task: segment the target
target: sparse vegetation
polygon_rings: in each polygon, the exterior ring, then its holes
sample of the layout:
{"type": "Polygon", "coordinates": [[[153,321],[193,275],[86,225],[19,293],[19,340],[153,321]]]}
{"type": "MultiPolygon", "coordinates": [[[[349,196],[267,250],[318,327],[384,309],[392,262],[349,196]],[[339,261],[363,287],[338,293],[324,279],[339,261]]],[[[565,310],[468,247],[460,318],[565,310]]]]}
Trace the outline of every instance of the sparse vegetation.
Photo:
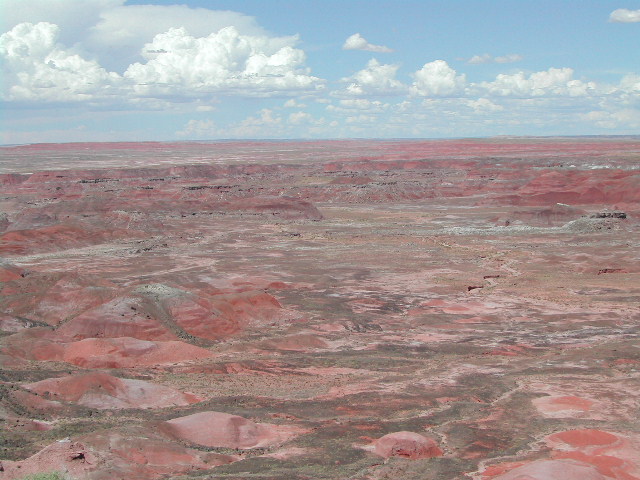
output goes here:
{"type": "Polygon", "coordinates": [[[19,480],[72,480],[70,476],[62,472],[57,472],[53,471],[55,472],[39,473],[25,476],[19,480]]]}

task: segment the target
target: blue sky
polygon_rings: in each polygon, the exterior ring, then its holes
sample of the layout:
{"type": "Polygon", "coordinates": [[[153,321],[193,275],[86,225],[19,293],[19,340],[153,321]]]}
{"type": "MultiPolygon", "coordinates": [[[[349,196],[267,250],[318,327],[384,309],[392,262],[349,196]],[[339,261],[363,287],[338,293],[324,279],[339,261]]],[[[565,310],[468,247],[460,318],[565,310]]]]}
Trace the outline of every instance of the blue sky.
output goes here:
{"type": "Polygon", "coordinates": [[[517,135],[639,134],[640,126],[640,0],[524,1],[489,0],[431,1],[300,0],[142,1],[105,0],[3,0],[1,6],[0,67],[2,71],[2,144],[37,142],[224,139],[231,138],[433,138],[517,135]]]}

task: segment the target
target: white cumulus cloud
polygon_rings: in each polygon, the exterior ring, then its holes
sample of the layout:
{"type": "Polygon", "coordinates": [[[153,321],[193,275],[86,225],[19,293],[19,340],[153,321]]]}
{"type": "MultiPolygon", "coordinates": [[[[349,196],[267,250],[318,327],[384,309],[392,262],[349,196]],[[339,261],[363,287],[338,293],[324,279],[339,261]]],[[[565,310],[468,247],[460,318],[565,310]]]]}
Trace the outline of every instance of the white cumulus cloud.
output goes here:
{"type": "Polygon", "coordinates": [[[415,95],[424,96],[442,96],[451,95],[459,91],[464,87],[466,79],[464,74],[460,75],[443,60],[437,60],[426,64],[418,71],[413,74],[414,82],[411,88],[411,93],[415,95]]]}
{"type": "Polygon", "coordinates": [[[619,88],[622,92],[627,93],[633,93],[640,94],[640,75],[634,74],[627,74],[621,79],[619,88]]]}
{"type": "Polygon", "coordinates": [[[502,106],[497,104],[486,98],[480,98],[476,100],[467,100],[466,105],[474,110],[475,113],[490,113],[502,111],[505,109],[502,106]]]}
{"type": "Polygon", "coordinates": [[[182,27],[195,37],[205,37],[226,27],[232,26],[242,35],[258,37],[269,37],[274,48],[278,46],[281,48],[296,42],[297,37],[270,37],[266,31],[258,25],[254,17],[231,11],[210,10],[205,8],[192,8],[185,5],[124,5],[113,8],[105,9],[100,13],[100,20],[89,30],[84,45],[97,53],[102,63],[121,72],[130,64],[139,60],[142,47],[153,40],[156,35],[164,33],[175,27],[182,27]]]}
{"type": "Polygon", "coordinates": [[[635,23],[640,22],[640,10],[618,9],[613,11],[610,15],[609,19],[611,22],[622,23],[635,23]]]}
{"type": "Polygon", "coordinates": [[[372,52],[379,53],[390,53],[394,51],[390,48],[385,46],[372,44],[367,41],[360,33],[355,33],[346,39],[342,47],[345,50],[359,50],[372,52]]]}
{"type": "Polygon", "coordinates": [[[211,119],[203,120],[196,120],[192,119],[186,123],[182,130],[175,133],[180,137],[192,139],[199,139],[215,137],[218,133],[218,129],[215,123],[211,119]]]}
{"type": "MultiPolygon", "coordinates": [[[[105,68],[121,74],[130,64],[141,60],[140,52],[143,45],[151,41],[155,35],[166,32],[173,27],[183,27],[194,36],[203,37],[228,26],[234,26],[242,35],[269,36],[268,32],[259,25],[254,17],[237,12],[202,8],[193,8],[186,5],[125,5],[125,0],[1,0],[0,24],[2,33],[21,23],[36,23],[44,21],[58,25],[60,29],[60,42],[86,57],[96,59],[105,68]]],[[[291,37],[281,37],[282,47],[291,41],[291,37]]]]}
{"type": "Polygon", "coordinates": [[[307,106],[306,104],[298,102],[295,98],[289,98],[283,105],[283,107],[288,108],[306,108],[307,106]]]}
{"type": "Polygon", "coordinates": [[[250,116],[239,122],[228,126],[218,131],[218,137],[231,138],[276,138],[286,136],[286,127],[282,117],[276,114],[270,109],[261,109],[255,115],[250,116]]]}
{"type": "Polygon", "coordinates": [[[393,95],[401,93],[406,89],[405,85],[395,78],[399,67],[398,65],[388,64],[381,64],[375,59],[371,59],[365,68],[357,72],[352,76],[341,79],[342,82],[349,83],[345,90],[338,92],[333,92],[337,95],[357,96],[374,95],[393,95]]]}
{"type": "Polygon", "coordinates": [[[365,112],[371,114],[379,114],[388,110],[392,106],[388,103],[384,103],[378,100],[371,100],[364,98],[347,98],[339,101],[339,106],[329,105],[325,108],[329,112],[344,114],[352,114],[356,111],[365,112]]]}
{"type": "Polygon", "coordinates": [[[640,110],[630,109],[622,109],[614,111],[605,111],[601,110],[589,112],[581,116],[583,120],[594,123],[596,126],[607,129],[622,128],[631,130],[640,128],[640,110]]]}
{"type": "Polygon", "coordinates": [[[46,22],[58,25],[61,29],[60,36],[60,42],[70,46],[86,37],[87,33],[100,19],[103,12],[116,8],[123,4],[125,0],[2,0],[0,8],[0,28],[2,32],[8,31],[21,23],[33,23],[46,22]]]}
{"type": "Polygon", "coordinates": [[[70,102],[101,99],[115,94],[121,79],[117,74],[108,72],[95,61],[87,60],[76,54],[70,52],[58,43],[59,27],[46,21],[36,24],[22,23],[0,36],[0,56],[3,60],[3,74],[4,78],[2,96],[4,100],[11,101],[70,102]]]}
{"type": "Polygon", "coordinates": [[[220,95],[267,97],[277,95],[294,95],[322,90],[325,81],[311,75],[305,64],[305,53],[295,47],[296,38],[242,35],[233,27],[226,27],[205,37],[193,37],[183,28],[171,28],[166,32],[155,36],[152,41],[142,47],[142,55],[147,61],[143,63],[137,62],[129,66],[123,75],[108,71],[95,60],[85,58],[59,42],[60,28],[52,23],[42,22],[36,24],[22,23],[0,36],[0,53],[3,81],[2,98],[8,101],[44,102],[111,101],[120,105],[124,103],[152,108],[159,106],[157,99],[166,104],[203,100],[208,104],[220,95]]]}
{"type": "Polygon", "coordinates": [[[313,119],[312,115],[306,112],[299,111],[301,112],[297,112],[291,113],[288,117],[288,121],[290,124],[297,125],[308,123],[311,123],[313,119]]]}
{"type": "Polygon", "coordinates": [[[148,62],[131,64],[124,74],[125,78],[135,84],[135,92],[141,95],[178,95],[192,96],[204,93],[226,93],[254,96],[270,96],[277,93],[296,93],[319,90],[323,85],[319,78],[311,76],[304,65],[306,53],[290,44],[282,45],[282,39],[241,35],[235,27],[225,27],[218,32],[202,37],[193,37],[183,28],[171,28],[167,32],[155,36],[153,41],[143,46],[143,54],[148,62]]]}
{"type": "Polygon", "coordinates": [[[491,94],[501,96],[534,97],[549,96],[565,96],[574,97],[585,96],[596,93],[596,84],[592,82],[584,82],[573,78],[573,68],[551,68],[547,70],[533,73],[527,76],[523,71],[513,74],[499,74],[494,81],[481,83],[480,87],[491,94]]]}

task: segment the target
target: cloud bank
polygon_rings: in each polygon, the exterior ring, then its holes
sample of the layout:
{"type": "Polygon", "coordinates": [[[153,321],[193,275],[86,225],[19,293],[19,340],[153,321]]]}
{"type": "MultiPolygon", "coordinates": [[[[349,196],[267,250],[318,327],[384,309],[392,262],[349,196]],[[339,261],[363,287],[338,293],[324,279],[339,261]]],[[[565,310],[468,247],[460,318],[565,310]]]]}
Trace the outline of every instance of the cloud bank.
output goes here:
{"type": "Polygon", "coordinates": [[[249,96],[267,96],[280,93],[292,94],[321,88],[320,79],[309,75],[309,69],[304,67],[305,53],[291,45],[297,40],[241,35],[236,28],[231,26],[204,37],[197,38],[192,36],[183,28],[170,28],[167,32],[155,36],[153,41],[144,46],[142,54],[148,61],[131,65],[124,74],[124,79],[130,82],[136,94],[145,96],[164,95],[198,96],[203,93],[220,93],[249,96]]]}
{"type": "Polygon", "coordinates": [[[311,75],[309,69],[305,67],[305,52],[294,47],[297,37],[275,37],[242,35],[235,27],[226,27],[205,37],[193,37],[183,28],[171,28],[166,32],[157,35],[140,50],[144,61],[131,64],[122,75],[108,71],[96,61],[83,58],[59,42],[59,26],[45,22],[35,23],[21,23],[0,36],[0,57],[4,59],[2,73],[6,81],[3,87],[2,99],[6,101],[61,102],[98,101],[121,101],[146,98],[158,98],[177,101],[214,95],[260,96],[291,95],[323,89],[323,81],[311,75]]]}
{"type": "Polygon", "coordinates": [[[49,23],[41,22],[35,25],[30,23],[22,23],[0,36],[0,57],[5,60],[2,73],[5,80],[3,84],[2,99],[6,101],[62,102],[86,101],[115,94],[121,79],[117,74],[108,72],[95,61],[87,60],[65,48],[57,42],[59,35],[59,26],[49,23]]]}
{"type": "MultiPolygon", "coordinates": [[[[353,67],[351,50],[389,54],[394,51],[387,46],[372,44],[358,32],[346,39],[340,51],[333,42],[331,55],[340,61],[325,66],[326,79],[309,68],[302,37],[269,33],[251,15],[178,5],[126,5],[124,0],[4,0],[0,44],[0,98],[16,133],[4,140],[8,143],[24,142],[35,122],[29,112],[37,111],[39,124],[50,123],[49,135],[35,137],[47,141],[60,134],[59,119],[63,116],[70,132],[59,140],[83,140],[92,127],[71,119],[88,117],[96,125],[108,116],[129,115],[159,139],[168,139],[167,131],[155,133],[154,115],[165,125],[181,124],[169,133],[180,138],[273,138],[375,136],[455,136],[540,131],[554,134],[570,125],[573,133],[591,133],[590,128],[636,133],[640,115],[640,74],[626,71],[618,81],[591,80],[566,65],[529,69],[520,53],[493,56],[487,53],[452,60],[425,53],[416,57],[399,56],[385,63],[374,58],[353,67]],[[490,69],[468,67],[491,63],[490,69]],[[502,72],[485,76],[497,67],[502,72]]],[[[136,139],[134,132],[112,124],[114,139],[105,128],[90,137],[100,140],[136,139]]],[[[618,9],[611,13],[610,22],[631,23],[640,22],[640,10],[618,9]]]]}

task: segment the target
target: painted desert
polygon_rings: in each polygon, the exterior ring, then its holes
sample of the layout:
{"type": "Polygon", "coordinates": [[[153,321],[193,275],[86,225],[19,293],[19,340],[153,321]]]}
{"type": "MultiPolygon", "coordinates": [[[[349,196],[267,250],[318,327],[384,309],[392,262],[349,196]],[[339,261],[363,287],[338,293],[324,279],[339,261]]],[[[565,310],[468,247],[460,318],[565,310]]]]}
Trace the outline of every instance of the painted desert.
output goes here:
{"type": "Polygon", "coordinates": [[[39,472],[59,472],[71,479],[512,480],[640,480],[640,137],[514,138],[487,139],[414,141],[230,142],[38,144],[0,147],[0,479],[17,480],[39,472]]]}

